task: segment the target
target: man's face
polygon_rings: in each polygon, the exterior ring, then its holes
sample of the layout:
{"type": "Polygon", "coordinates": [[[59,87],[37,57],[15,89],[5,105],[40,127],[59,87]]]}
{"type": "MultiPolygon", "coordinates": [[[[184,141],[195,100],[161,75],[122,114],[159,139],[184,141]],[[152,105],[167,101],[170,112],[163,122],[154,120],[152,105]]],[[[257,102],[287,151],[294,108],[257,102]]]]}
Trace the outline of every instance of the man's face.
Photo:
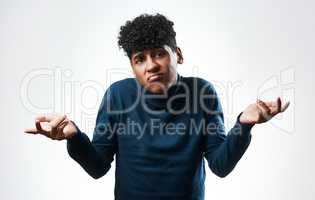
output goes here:
{"type": "Polygon", "coordinates": [[[173,52],[169,46],[165,45],[166,46],[160,48],[148,49],[138,52],[133,52],[131,56],[131,65],[134,73],[136,77],[140,84],[153,93],[166,93],[167,89],[172,85],[176,83],[177,79],[177,63],[181,64],[183,62],[183,58],[181,52],[179,48],[176,49],[176,52],[173,52]]]}

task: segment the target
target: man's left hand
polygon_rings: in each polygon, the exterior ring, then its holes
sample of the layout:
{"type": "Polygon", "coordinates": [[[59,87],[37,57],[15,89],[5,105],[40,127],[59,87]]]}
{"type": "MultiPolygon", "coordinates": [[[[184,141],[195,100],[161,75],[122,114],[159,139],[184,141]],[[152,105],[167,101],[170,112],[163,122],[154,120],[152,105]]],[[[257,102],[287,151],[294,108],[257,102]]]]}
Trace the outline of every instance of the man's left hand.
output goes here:
{"type": "Polygon", "coordinates": [[[290,102],[287,102],[283,107],[280,97],[278,97],[276,101],[265,102],[258,99],[256,103],[250,105],[244,110],[239,119],[241,123],[248,124],[257,124],[266,122],[279,113],[284,112],[288,107],[290,102]]]}

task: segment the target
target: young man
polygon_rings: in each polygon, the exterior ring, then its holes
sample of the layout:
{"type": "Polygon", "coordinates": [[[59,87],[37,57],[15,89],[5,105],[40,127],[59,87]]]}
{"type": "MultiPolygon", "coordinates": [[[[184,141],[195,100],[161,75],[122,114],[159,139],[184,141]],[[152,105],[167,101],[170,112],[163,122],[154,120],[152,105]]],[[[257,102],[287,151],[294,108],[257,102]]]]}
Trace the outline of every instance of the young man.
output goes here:
{"type": "Polygon", "coordinates": [[[173,23],[161,14],[151,15],[144,14],[139,16],[121,27],[118,39],[119,47],[123,49],[130,60],[131,65],[136,78],[124,79],[113,84],[107,89],[99,109],[92,141],[71,121],[65,116],[40,116],[35,121],[36,128],[25,129],[26,133],[41,134],[53,139],[61,140],[66,139],[69,154],[75,160],[94,178],[100,178],[109,170],[115,154],[116,157],[115,199],[120,200],[204,200],[205,164],[203,157],[206,159],[209,167],[218,177],[224,177],[231,172],[248,147],[251,139],[251,128],[256,124],[265,122],[288,107],[288,103],[282,107],[280,97],[276,101],[266,102],[259,101],[248,106],[237,118],[234,127],[225,135],[223,116],[221,105],[214,87],[205,80],[193,77],[183,77],[178,74],[176,69],[177,65],[183,63],[183,55],[175,40],[176,33],[173,29],[173,23]]]}

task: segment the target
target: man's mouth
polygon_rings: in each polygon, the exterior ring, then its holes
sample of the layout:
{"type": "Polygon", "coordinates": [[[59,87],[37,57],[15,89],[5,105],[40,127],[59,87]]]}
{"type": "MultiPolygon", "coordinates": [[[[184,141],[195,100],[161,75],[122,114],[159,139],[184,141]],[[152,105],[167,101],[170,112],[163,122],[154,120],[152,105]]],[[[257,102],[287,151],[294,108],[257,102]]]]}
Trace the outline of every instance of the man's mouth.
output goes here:
{"type": "Polygon", "coordinates": [[[149,76],[148,81],[148,82],[152,82],[161,80],[163,78],[162,74],[156,74],[149,76]]]}

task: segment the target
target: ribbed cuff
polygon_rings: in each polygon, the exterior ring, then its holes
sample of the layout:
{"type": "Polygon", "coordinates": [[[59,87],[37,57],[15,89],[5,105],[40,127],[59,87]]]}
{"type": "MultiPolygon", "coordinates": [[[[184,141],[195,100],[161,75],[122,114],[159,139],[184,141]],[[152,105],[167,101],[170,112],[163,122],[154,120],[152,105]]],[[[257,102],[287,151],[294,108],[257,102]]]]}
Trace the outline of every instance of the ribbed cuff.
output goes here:
{"type": "Polygon", "coordinates": [[[252,128],[255,124],[249,124],[241,123],[240,120],[240,116],[241,116],[243,112],[241,112],[237,117],[237,119],[236,124],[240,125],[241,129],[241,130],[244,136],[244,133],[248,133],[250,132],[252,128]]]}

